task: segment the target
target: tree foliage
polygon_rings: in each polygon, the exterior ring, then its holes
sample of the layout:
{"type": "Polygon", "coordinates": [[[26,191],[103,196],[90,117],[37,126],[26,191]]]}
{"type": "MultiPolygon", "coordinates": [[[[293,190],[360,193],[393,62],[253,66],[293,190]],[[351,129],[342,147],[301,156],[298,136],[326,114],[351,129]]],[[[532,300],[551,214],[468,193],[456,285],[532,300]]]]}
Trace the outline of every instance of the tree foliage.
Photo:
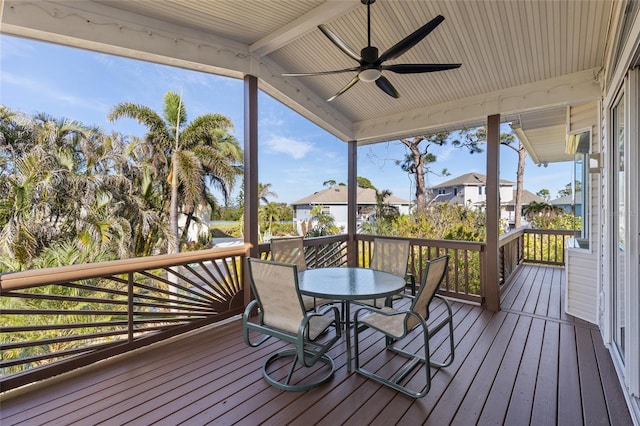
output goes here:
{"type": "Polygon", "coordinates": [[[187,112],[180,95],[174,92],[167,92],[164,97],[162,115],[143,105],[131,103],[121,103],[115,106],[108,116],[111,121],[126,118],[134,119],[148,129],[143,141],[149,145],[156,170],[160,178],[165,179],[169,186],[164,188],[164,197],[168,198],[169,224],[171,232],[167,239],[167,252],[173,253],[179,250],[178,219],[179,207],[187,214],[187,230],[198,208],[216,209],[217,201],[210,190],[214,188],[221,192],[226,203],[235,183],[236,177],[241,175],[242,150],[232,133],[233,125],[229,118],[221,114],[203,114],[187,124],[187,112]]]}
{"type": "Polygon", "coordinates": [[[550,191],[547,189],[543,188],[536,193],[536,195],[548,202],[550,199],[550,191]]]}
{"type": "MultiPolygon", "coordinates": [[[[162,148],[161,137],[167,145],[174,133],[159,116],[144,108],[135,109],[151,127],[145,138],[127,137],[116,133],[108,134],[100,129],[66,119],[56,119],[45,114],[30,116],[0,106],[0,271],[11,271],[64,264],[141,256],[163,252],[170,237],[169,218],[171,147],[162,148]],[[160,123],[164,125],[165,135],[159,129],[160,123]]],[[[175,158],[180,164],[180,204],[187,215],[193,214],[196,203],[212,205],[213,201],[208,192],[215,184],[216,179],[231,179],[239,169],[240,150],[232,136],[209,121],[196,118],[197,126],[186,126],[182,134],[182,155],[175,158]],[[199,141],[214,138],[216,144],[203,146],[199,141]],[[190,187],[192,180],[200,183],[190,187]]],[[[181,121],[186,121],[186,113],[182,112],[181,121]]]]}
{"type": "Polygon", "coordinates": [[[396,161],[402,170],[414,176],[416,188],[416,211],[420,214],[426,214],[428,207],[425,176],[429,173],[444,176],[449,175],[448,171],[444,169],[439,173],[433,171],[432,166],[436,161],[436,155],[429,150],[434,147],[449,144],[455,147],[462,147],[468,149],[470,153],[478,153],[483,151],[478,145],[479,139],[470,134],[460,133],[463,137],[454,140],[451,132],[441,132],[425,136],[417,136],[412,139],[400,139],[400,141],[408,150],[403,161],[396,161]]]}

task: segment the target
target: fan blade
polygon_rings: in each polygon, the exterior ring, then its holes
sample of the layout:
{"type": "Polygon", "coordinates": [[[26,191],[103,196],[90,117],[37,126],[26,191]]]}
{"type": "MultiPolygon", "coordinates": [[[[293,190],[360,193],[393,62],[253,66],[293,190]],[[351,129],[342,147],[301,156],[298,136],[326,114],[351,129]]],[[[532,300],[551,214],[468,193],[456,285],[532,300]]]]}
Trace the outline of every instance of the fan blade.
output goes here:
{"type": "Polygon", "coordinates": [[[334,100],[353,86],[360,80],[358,75],[356,75],[353,79],[338,92],[333,96],[326,101],[330,102],[334,100]]]}
{"type": "Polygon", "coordinates": [[[375,82],[377,86],[387,94],[395,98],[399,98],[400,96],[396,89],[395,88],[390,82],[390,81],[383,76],[380,76],[375,82]]]}
{"type": "Polygon", "coordinates": [[[388,60],[392,60],[400,56],[410,49],[419,42],[438,26],[445,19],[442,15],[438,15],[432,20],[409,35],[383,53],[379,58],[377,62],[380,63],[384,62],[388,60]]]}
{"type": "Polygon", "coordinates": [[[401,74],[422,73],[441,71],[458,68],[462,65],[460,64],[393,64],[391,65],[383,65],[381,70],[387,70],[392,72],[401,74]]]}
{"type": "Polygon", "coordinates": [[[352,49],[341,39],[327,27],[323,24],[317,26],[323,33],[326,37],[330,39],[337,47],[350,57],[358,62],[363,61],[359,54],[352,49]]]}
{"type": "Polygon", "coordinates": [[[326,71],[306,73],[283,73],[282,76],[287,77],[294,77],[311,76],[326,75],[344,73],[348,72],[359,71],[359,67],[351,67],[353,68],[344,69],[340,70],[326,71]]]}

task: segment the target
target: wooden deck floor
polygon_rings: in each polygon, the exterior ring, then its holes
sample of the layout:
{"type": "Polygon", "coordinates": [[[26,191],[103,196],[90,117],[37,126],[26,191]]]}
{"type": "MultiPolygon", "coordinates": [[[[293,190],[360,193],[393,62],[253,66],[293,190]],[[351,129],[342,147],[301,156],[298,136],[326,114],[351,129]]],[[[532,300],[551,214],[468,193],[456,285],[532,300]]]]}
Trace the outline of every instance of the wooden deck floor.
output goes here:
{"type": "MultiPolygon", "coordinates": [[[[596,327],[563,313],[563,269],[534,266],[523,267],[503,296],[503,310],[495,314],[470,304],[454,303],[456,358],[449,368],[432,371],[432,389],[424,399],[414,400],[354,373],[346,373],[344,341],[330,351],[338,367],[334,378],[319,389],[298,393],[280,391],[266,384],[261,375],[262,360],[282,345],[274,339],[255,349],[248,348],[242,341],[240,320],[198,332],[152,349],[105,362],[60,379],[5,397],[0,406],[0,423],[4,426],[15,424],[143,425],[150,424],[219,424],[274,425],[349,424],[410,425],[477,424],[538,425],[603,424],[624,425],[632,423],[613,365],[596,327]]],[[[385,364],[388,355],[380,351],[383,343],[366,331],[361,337],[363,356],[372,363],[385,364]]],[[[434,356],[440,356],[442,348],[437,345],[434,356]]]]}

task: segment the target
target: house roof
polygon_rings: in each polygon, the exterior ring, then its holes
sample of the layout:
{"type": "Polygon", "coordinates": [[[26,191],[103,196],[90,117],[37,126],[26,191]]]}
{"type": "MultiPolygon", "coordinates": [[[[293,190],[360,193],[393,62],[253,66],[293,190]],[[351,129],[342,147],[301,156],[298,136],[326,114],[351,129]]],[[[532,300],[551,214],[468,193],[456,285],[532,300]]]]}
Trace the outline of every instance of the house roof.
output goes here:
{"type": "MultiPolygon", "coordinates": [[[[534,194],[527,190],[523,190],[522,203],[522,205],[527,205],[533,202],[540,203],[545,203],[546,201],[540,197],[534,194]]],[[[505,204],[510,205],[515,205],[515,200],[516,192],[514,189],[513,194],[513,198],[505,204]]]]}
{"type": "Polygon", "coordinates": [[[554,205],[571,205],[574,203],[573,199],[573,195],[566,195],[549,201],[549,204],[554,205]]]}
{"type": "MultiPolygon", "coordinates": [[[[571,106],[601,99],[601,84],[617,70],[607,66],[616,62],[607,51],[624,17],[626,2],[613,0],[595,1],[556,0],[504,1],[415,1],[379,0],[371,5],[371,43],[383,52],[440,14],[446,19],[424,39],[391,63],[462,63],[460,69],[420,74],[399,74],[384,70],[384,75],[401,95],[395,100],[373,84],[360,81],[331,103],[326,101],[356,76],[354,71],[303,77],[283,77],[282,73],[298,73],[348,69],[358,64],[321,32],[317,25],[324,24],[357,55],[367,43],[367,8],[358,0],[205,1],[165,0],[109,0],[43,1],[4,0],[0,29],[4,33],[232,77],[257,76],[259,88],[344,141],[355,141],[360,145],[485,124],[488,115],[500,114],[503,122],[517,123],[525,133],[553,129],[553,144],[565,146],[566,126],[563,119],[571,106]]],[[[535,149],[536,138],[531,138],[529,148],[535,149]]]]}
{"type": "MultiPolygon", "coordinates": [[[[347,185],[337,185],[332,187],[315,193],[294,202],[290,205],[306,205],[310,204],[321,205],[326,205],[347,204],[347,185]]],[[[376,190],[368,188],[357,188],[357,204],[376,204],[376,190]]],[[[395,205],[409,205],[409,201],[400,198],[392,195],[384,199],[386,204],[395,205]]]]}
{"type": "MultiPolygon", "coordinates": [[[[452,179],[434,186],[431,188],[443,188],[455,186],[475,186],[486,185],[486,176],[482,174],[478,173],[466,173],[468,174],[461,175],[452,179]]],[[[500,186],[513,186],[515,183],[511,181],[500,179],[500,186]]]]}

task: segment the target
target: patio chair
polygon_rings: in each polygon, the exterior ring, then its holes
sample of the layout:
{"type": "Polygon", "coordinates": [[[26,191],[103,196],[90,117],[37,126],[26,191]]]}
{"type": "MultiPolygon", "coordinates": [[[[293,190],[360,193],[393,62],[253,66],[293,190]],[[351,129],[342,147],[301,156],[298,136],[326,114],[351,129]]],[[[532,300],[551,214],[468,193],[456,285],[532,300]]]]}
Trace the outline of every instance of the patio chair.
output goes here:
{"type": "MultiPolygon", "coordinates": [[[[405,278],[408,281],[406,287],[411,290],[412,295],[415,295],[415,280],[413,275],[407,273],[410,244],[409,240],[402,240],[375,238],[374,241],[373,253],[369,267],[373,269],[391,273],[405,278]]],[[[390,305],[390,300],[382,299],[373,299],[369,300],[358,301],[358,303],[381,308],[386,305],[390,305]]]]}
{"type": "MultiPolygon", "coordinates": [[[[287,237],[283,238],[270,239],[271,260],[283,263],[296,264],[298,273],[307,269],[304,253],[303,237],[287,237]]],[[[307,310],[315,309],[319,306],[333,303],[333,301],[328,299],[318,299],[306,295],[302,295],[304,305],[307,310]]]]}
{"type": "Polygon", "coordinates": [[[243,334],[246,344],[256,348],[272,336],[294,345],[294,347],[281,350],[268,358],[263,365],[263,376],[268,383],[280,389],[291,391],[303,391],[315,388],[326,382],[332,377],[335,370],[334,361],[325,353],[341,336],[339,313],[337,307],[328,307],[321,312],[307,312],[303,304],[298,285],[297,266],[259,259],[247,258],[247,271],[251,288],[256,299],[247,305],[243,317],[243,334]],[[279,379],[274,376],[283,374],[275,368],[270,372],[272,364],[281,358],[292,358],[290,369],[285,378],[279,379]],[[297,366],[303,367],[297,371],[304,371],[305,375],[293,384],[292,379],[297,366]],[[311,369],[318,361],[327,365],[329,370],[326,374],[323,369],[311,369]],[[259,333],[264,336],[251,341],[250,331],[259,333]],[[332,326],[336,332],[331,338],[327,333],[332,326]],[[250,319],[257,307],[257,319],[250,319]]]}
{"type": "Polygon", "coordinates": [[[362,307],[356,312],[355,321],[355,371],[414,398],[424,397],[430,389],[431,383],[430,366],[439,368],[450,366],[454,359],[453,316],[451,308],[447,300],[435,293],[446,275],[449,257],[446,255],[428,262],[421,285],[408,310],[396,310],[390,307],[380,309],[373,307],[362,307]],[[360,356],[358,344],[361,329],[371,328],[385,335],[386,349],[409,359],[403,366],[389,378],[362,368],[360,364],[360,356]],[[441,330],[448,325],[449,353],[442,364],[431,360],[429,341],[437,333],[441,330]],[[424,341],[423,354],[411,352],[400,348],[403,338],[410,334],[414,329],[418,329],[423,336],[424,341]],[[410,389],[404,380],[413,369],[424,364],[426,383],[420,390],[410,389]],[[428,325],[430,303],[435,298],[441,299],[446,308],[446,315],[434,325],[428,325]]]}

